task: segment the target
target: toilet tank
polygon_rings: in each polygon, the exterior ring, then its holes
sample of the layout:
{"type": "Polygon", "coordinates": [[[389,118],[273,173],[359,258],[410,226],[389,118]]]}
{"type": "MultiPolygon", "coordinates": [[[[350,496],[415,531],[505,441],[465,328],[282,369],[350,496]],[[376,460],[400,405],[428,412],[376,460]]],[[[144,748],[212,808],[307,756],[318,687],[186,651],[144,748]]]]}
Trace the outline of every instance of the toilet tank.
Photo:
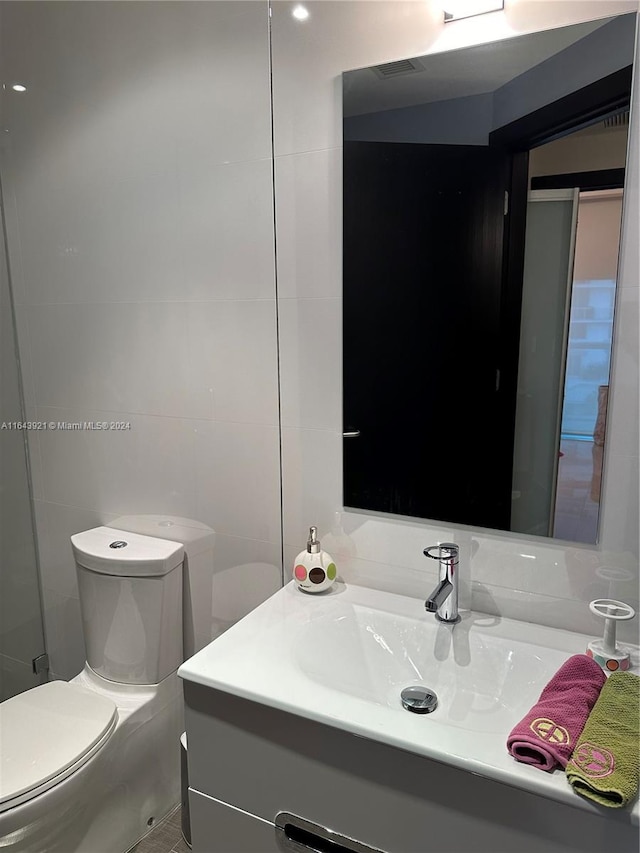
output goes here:
{"type": "Polygon", "coordinates": [[[183,659],[182,632],[182,571],[184,551],[181,543],[132,533],[108,527],[99,527],[72,536],[71,541],[76,564],[81,609],[88,664],[99,675],[110,681],[127,684],[156,684],[177,669],[183,659]]]}

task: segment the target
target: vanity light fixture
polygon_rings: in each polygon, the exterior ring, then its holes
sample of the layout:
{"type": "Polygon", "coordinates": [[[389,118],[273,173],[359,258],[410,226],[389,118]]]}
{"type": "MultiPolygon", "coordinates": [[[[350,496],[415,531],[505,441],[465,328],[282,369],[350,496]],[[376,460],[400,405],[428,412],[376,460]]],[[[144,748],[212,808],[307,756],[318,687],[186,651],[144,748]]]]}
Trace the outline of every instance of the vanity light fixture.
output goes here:
{"type": "Polygon", "coordinates": [[[25,92],[27,91],[27,87],[23,84],[19,83],[15,83],[10,87],[16,92],[21,92],[19,93],[25,92]]]}
{"type": "Polygon", "coordinates": [[[303,21],[309,19],[309,12],[303,5],[298,4],[294,8],[292,12],[293,17],[299,21],[303,21]]]}
{"type": "Polygon", "coordinates": [[[452,21],[502,10],[504,9],[504,0],[443,0],[444,19],[445,23],[452,21]]]}

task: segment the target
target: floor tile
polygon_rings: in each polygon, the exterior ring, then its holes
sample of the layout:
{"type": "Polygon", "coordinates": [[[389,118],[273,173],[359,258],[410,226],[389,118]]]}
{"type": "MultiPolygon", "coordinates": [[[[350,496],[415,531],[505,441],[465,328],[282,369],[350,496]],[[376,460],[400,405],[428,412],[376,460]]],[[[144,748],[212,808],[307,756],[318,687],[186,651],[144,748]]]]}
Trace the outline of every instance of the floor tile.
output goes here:
{"type": "Polygon", "coordinates": [[[181,832],[181,809],[178,807],[131,849],[130,853],[186,853],[190,848],[184,843],[181,832]]]}

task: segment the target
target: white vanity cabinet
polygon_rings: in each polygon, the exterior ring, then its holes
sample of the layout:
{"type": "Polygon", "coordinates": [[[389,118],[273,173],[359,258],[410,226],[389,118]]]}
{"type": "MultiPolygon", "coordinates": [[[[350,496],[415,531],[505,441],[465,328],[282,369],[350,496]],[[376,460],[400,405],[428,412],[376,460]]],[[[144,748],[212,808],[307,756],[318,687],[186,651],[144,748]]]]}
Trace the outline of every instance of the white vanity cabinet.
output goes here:
{"type": "Polygon", "coordinates": [[[339,853],[372,849],[386,853],[614,853],[637,853],[639,828],[632,824],[629,812],[567,805],[367,738],[185,679],[185,690],[193,853],[268,853],[313,850],[339,853]],[[312,835],[296,834],[289,840],[286,832],[275,827],[276,816],[284,811],[354,841],[316,843],[312,835]]]}

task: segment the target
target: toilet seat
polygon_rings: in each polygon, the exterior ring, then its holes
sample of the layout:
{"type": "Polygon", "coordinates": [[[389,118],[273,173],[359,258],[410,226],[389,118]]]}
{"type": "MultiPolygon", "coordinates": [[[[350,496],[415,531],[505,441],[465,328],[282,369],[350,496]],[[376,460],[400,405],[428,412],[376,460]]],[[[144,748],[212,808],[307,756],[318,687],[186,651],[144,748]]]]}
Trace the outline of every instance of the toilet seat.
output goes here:
{"type": "Polygon", "coordinates": [[[118,718],[117,706],[111,699],[77,685],[61,681],[54,681],[39,686],[16,696],[0,704],[0,737],[2,741],[2,763],[0,767],[0,813],[29,800],[57,784],[75,772],[103,747],[115,729],[118,718]]]}

